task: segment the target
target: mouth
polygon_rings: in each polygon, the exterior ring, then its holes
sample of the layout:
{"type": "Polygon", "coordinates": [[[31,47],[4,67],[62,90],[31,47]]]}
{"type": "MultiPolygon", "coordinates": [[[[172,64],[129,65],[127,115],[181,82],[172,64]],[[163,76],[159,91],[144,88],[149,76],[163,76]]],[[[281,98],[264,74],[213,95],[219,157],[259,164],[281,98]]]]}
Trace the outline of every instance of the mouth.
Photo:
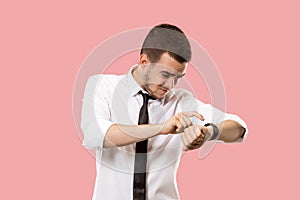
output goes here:
{"type": "Polygon", "coordinates": [[[167,93],[169,90],[165,88],[160,88],[161,91],[165,93],[167,93]]]}

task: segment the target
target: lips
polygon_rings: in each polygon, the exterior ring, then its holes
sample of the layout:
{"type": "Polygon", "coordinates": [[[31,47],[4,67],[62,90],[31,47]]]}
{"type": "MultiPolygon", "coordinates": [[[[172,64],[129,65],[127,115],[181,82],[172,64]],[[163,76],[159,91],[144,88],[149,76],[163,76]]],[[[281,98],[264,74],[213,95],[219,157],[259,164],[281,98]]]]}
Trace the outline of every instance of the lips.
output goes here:
{"type": "Polygon", "coordinates": [[[162,88],[159,89],[165,93],[168,92],[168,89],[162,88]]]}

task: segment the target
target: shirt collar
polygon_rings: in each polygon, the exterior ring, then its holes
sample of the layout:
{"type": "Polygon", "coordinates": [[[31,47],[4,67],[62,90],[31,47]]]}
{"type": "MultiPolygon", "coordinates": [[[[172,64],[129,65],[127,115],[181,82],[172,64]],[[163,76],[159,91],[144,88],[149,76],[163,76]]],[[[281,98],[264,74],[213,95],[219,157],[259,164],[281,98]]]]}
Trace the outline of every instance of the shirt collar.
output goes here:
{"type": "Polygon", "coordinates": [[[130,96],[135,96],[140,90],[144,91],[143,90],[139,84],[137,83],[132,74],[133,70],[138,67],[138,64],[134,65],[130,68],[130,69],[127,75],[128,85],[129,92],[130,96]]]}

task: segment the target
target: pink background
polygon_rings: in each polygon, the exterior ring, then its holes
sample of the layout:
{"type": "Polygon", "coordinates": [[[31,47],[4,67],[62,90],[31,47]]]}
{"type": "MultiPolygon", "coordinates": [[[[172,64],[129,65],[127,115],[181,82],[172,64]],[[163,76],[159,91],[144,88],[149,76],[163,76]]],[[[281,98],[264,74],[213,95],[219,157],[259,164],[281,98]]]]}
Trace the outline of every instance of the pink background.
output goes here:
{"type": "MultiPolygon", "coordinates": [[[[1,103],[1,143],[0,147],[1,161],[0,182],[1,186],[0,199],[70,199],[74,200],[91,199],[95,176],[95,159],[83,148],[75,126],[72,113],[72,93],[74,81],[83,61],[95,46],[114,34],[131,29],[151,26],[164,22],[174,23],[204,47],[217,65],[223,79],[226,91],[227,111],[237,113],[247,122],[250,134],[244,144],[218,144],[206,159],[199,160],[197,150],[183,156],[177,178],[182,200],[205,199],[299,199],[300,167],[298,154],[300,134],[298,130],[299,102],[299,74],[295,67],[300,67],[299,54],[300,39],[299,22],[299,5],[296,0],[276,1],[191,1],[132,1],[128,2],[116,1],[28,1],[0,2],[0,22],[1,103]]],[[[201,92],[197,92],[196,96],[201,97],[201,92]]],[[[191,79],[192,83],[197,84],[196,80],[191,79]]],[[[208,96],[204,95],[203,99],[207,100],[208,96]]]]}

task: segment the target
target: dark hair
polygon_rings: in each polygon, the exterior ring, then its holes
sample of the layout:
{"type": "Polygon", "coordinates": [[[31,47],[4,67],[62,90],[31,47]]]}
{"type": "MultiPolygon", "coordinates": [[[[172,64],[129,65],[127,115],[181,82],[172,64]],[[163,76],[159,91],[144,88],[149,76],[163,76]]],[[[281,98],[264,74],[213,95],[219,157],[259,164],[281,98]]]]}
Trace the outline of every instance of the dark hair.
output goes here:
{"type": "Polygon", "coordinates": [[[187,38],[181,29],[173,25],[167,24],[160,24],[151,29],[144,40],[140,54],[147,54],[149,58],[150,62],[154,63],[158,61],[163,53],[167,52],[170,56],[180,63],[187,62],[191,60],[191,47],[189,42],[187,38]]]}

